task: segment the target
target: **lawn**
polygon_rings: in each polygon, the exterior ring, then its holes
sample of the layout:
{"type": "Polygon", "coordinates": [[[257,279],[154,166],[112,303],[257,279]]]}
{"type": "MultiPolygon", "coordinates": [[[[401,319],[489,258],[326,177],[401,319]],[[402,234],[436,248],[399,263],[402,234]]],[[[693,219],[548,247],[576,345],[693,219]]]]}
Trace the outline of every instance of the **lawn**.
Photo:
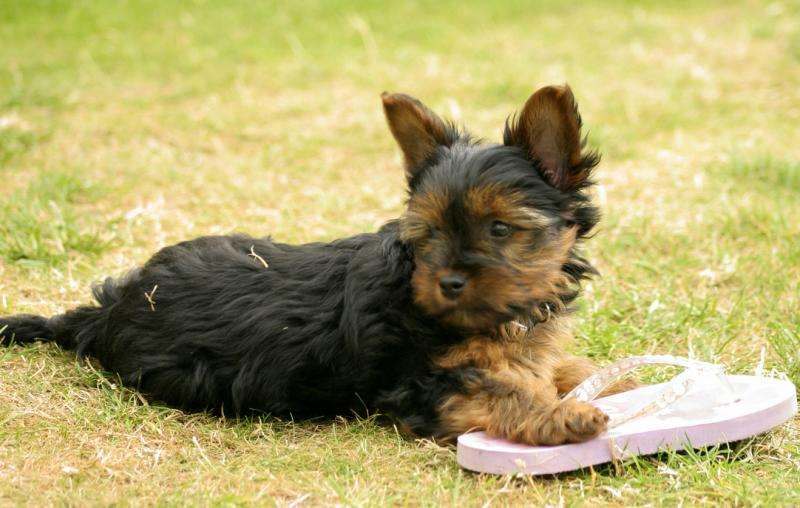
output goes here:
{"type": "MultiPolygon", "coordinates": [[[[595,194],[605,218],[586,251],[603,275],[585,287],[572,349],[602,362],[637,353],[672,353],[723,362],[734,372],[764,371],[800,382],[800,6],[790,1],[706,2],[393,2],[33,1],[0,0],[0,313],[56,313],[89,299],[88,285],[106,275],[123,273],[164,245],[203,234],[241,231],[289,242],[327,240],[372,229],[401,212],[405,195],[399,154],[383,121],[379,95],[384,89],[415,94],[439,112],[467,124],[476,135],[498,141],[503,122],[537,86],[569,82],[578,98],[591,143],[603,153],[595,194]]],[[[403,504],[698,505],[702,504],[787,505],[800,503],[800,419],[752,440],[692,453],[669,453],[548,478],[480,476],[459,469],[453,449],[404,440],[391,428],[369,419],[293,423],[271,419],[220,420],[148,404],[89,365],[81,365],[51,344],[0,349],[0,504],[118,505],[181,504],[372,505],[403,504]]]]}

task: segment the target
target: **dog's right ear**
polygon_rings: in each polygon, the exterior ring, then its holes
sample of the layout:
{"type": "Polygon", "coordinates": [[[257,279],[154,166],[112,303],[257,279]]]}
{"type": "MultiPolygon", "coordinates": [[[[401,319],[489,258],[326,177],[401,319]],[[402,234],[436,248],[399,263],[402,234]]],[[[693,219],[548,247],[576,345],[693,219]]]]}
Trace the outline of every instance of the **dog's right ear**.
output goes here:
{"type": "Polygon", "coordinates": [[[540,173],[547,182],[554,187],[566,192],[578,190],[588,185],[592,168],[599,162],[599,155],[594,151],[582,152],[585,141],[581,136],[582,121],[572,92],[568,85],[543,87],[530,96],[519,115],[507,122],[504,134],[504,143],[508,146],[516,146],[525,150],[531,160],[535,162],[540,173]]]}
{"type": "Polygon", "coordinates": [[[385,115],[390,129],[404,155],[406,170],[410,178],[416,175],[435,154],[438,148],[442,146],[451,146],[456,140],[458,136],[456,129],[445,122],[418,100],[405,94],[392,94],[384,92],[382,98],[385,115]]]}

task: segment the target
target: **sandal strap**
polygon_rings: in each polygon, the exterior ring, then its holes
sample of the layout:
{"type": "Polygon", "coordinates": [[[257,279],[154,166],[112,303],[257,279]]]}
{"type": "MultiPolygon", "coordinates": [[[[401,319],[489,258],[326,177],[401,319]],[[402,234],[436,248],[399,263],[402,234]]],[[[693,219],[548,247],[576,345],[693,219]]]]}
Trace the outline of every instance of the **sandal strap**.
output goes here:
{"type": "MultiPolygon", "coordinates": [[[[711,377],[720,379],[725,370],[723,366],[671,355],[643,355],[626,358],[603,368],[588,378],[567,394],[565,398],[574,398],[581,401],[588,402],[592,401],[607,387],[630,371],[645,365],[670,365],[682,367],[686,369],[670,381],[651,399],[647,403],[631,408],[620,414],[610,415],[609,429],[636,418],[656,413],[671,405],[688,393],[691,386],[695,384],[698,379],[711,377]]],[[[730,390],[726,383],[721,383],[724,387],[730,390]]]]}

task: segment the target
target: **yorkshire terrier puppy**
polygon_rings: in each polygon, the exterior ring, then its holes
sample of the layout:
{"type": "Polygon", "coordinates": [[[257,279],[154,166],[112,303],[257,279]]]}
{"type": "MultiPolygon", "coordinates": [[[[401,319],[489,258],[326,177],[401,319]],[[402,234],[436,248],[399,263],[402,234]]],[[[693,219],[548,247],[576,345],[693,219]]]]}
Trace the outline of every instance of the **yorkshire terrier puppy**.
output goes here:
{"type": "Polygon", "coordinates": [[[241,235],[202,237],[162,249],[143,266],[118,279],[108,279],[93,289],[96,302],[53,317],[22,315],[0,318],[0,342],[47,340],[96,360],[108,371],[152,399],[186,410],[241,415],[255,412],[297,418],[379,412],[392,416],[403,430],[418,436],[449,440],[468,430],[483,429],[491,435],[531,444],[555,444],[584,441],[606,430],[607,416],[590,404],[559,398],[592,373],[592,363],[566,354],[562,346],[570,335],[568,314],[582,280],[594,271],[576,248],[598,222],[598,213],[586,192],[598,154],[584,151],[580,117],[571,90],[567,86],[540,88],[506,125],[502,145],[476,141],[408,95],[383,93],[383,106],[390,129],[404,155],[409,194],[405,212],[376,231],[326,243],[292,245],[241,235]]]}

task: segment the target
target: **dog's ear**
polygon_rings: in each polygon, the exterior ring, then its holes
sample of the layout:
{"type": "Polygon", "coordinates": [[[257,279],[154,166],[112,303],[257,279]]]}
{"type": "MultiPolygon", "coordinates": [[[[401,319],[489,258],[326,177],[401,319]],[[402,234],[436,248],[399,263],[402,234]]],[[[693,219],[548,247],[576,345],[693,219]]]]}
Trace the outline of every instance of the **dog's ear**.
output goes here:
{"type": "Polygon", "coordinates": [[[551,185],[563,191],[577,190],[587,185],[591,169],[599,163],[599,157],[594,151],[584,155],[581,153],[584,142],[581,138],[581,118],[571,90],[568,86],[550,86],[539,89],[528,99],[519,115],[505,123],[504,145],[522,147],[535,163],[544,179],[551,185]]]}
{"type": "Polygon", "coordinates": [[[457,138],[457,132],[452,126],[446,123],[438,116],[418,100],[405,94],[392,94],[385,92],[381,95],[385,114],[390,130],[404,154],[406,169],[410,177],[414,176],[435,153],[440,146],[451,146],[457,138]]]}

